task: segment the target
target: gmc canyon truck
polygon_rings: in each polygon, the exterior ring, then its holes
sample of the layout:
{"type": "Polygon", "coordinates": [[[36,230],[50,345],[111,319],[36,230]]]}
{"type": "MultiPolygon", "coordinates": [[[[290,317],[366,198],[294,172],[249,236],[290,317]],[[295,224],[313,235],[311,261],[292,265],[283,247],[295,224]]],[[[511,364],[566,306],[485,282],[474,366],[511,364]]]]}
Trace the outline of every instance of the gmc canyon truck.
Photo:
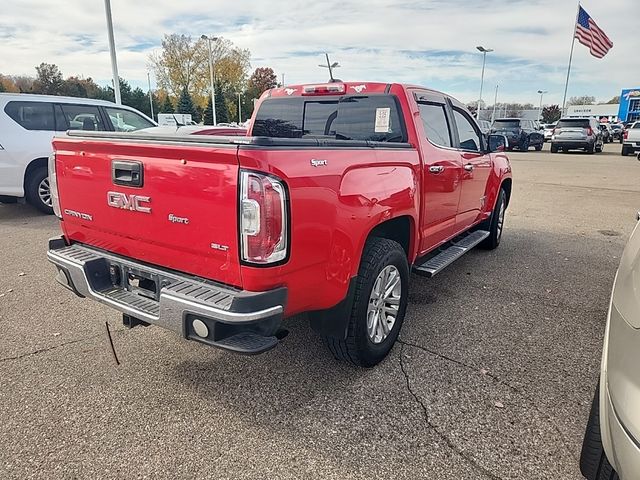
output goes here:
{"type": "Polygon", "coordinates": [[[388,354],[398,336],[407,308],[410,270],[431,277],[478,244],[491,250],[499,245],[512,188],[511,165],[504,151],[505,139],[502,135],[484,136],[465,106],[448,95],[420,87],[394,83],[337,83],[291,86],[269,90],[260,97],[247,137],[163,135],[139,133],[70,131],[53,139],[54,152],[49,162],[53,204],[64,235],[50,240],[48,258],[57,268],[57,281],[81,297],[88,297],[121,311],[125,326],[157,324],[193,341],[241,353],[256,354],[274,348],[286,333],[283,320],[304,311],[335,357],[367,368],[376,365],[388,354]]]}

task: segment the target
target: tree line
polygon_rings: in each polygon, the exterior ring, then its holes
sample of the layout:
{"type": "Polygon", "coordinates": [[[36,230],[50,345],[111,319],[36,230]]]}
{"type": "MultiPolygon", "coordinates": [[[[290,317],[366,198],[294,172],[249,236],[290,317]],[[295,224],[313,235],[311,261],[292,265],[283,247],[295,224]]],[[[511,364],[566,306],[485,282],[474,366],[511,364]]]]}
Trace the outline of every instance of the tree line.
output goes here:
{"type": "MultiPolygon", "coordinates": [[[[154,71],[158,88],[151,92],[146,92],[139,87],[133,88],[126,79],[120,77],[119,82],[122,103],[151,116],[150,96],[154,113],[189,113],[197,123],[213,124],[213,110],[211,102],[209,60],[209,47],[206,40],[200,39],[194,40],[191,36],[173,34],[164,36],[161,50],[149,56],[149,65],[154,71]]],[[[242,114],[242,122],[252,115],[254,101],[266,90],[277,86],[277,76],[271,67],[258,67],[250,74],[250,51],[234,46],[232,42],[220,37],[211,42],[211,54],[213,60],[216,107],[216,118],[218,123],[238,122],[238,100],[242,114]]],[[[35,67],[36,73],[34,77],[26,75],[0,75],[0,92],[30,93],[67,96],[115,101],[114,89],[111,85],[101,86],[90,77],[69,76],[65,78],[57,65],[44,62],[35,67]]]]}

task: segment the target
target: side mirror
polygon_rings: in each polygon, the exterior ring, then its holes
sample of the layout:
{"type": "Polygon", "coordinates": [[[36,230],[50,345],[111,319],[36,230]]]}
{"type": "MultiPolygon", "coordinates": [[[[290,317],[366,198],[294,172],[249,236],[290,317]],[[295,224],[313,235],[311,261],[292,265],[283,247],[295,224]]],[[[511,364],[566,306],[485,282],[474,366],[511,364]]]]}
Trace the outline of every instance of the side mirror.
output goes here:
{"type": "Polygon", "coordinates": [[[490,153],[494,152],[505,151],[508,144],[508,140],[507,140],[506,136],[498,134],[489,134],[488,137],[488,150],[490,153]]]}

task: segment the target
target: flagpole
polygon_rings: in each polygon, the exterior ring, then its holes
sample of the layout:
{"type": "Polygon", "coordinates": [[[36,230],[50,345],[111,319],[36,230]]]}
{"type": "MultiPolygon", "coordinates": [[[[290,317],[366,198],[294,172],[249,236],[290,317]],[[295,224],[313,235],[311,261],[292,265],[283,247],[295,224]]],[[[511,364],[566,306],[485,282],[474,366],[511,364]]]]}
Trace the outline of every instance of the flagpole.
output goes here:
{"type": "Polygon", "coordinates": [[[566,78],[564,93],[563,100],[562,113],[563,117],[565,115],[566,101],[569,80],[571,69],[573,53],[574,49],[576,28],[578,21],[579,14],[580,8],[580,1],[578,1],[578,5],[576,14],[576,18],[573,26],[572,35],[572,40],[569,60],[566,78]]]}

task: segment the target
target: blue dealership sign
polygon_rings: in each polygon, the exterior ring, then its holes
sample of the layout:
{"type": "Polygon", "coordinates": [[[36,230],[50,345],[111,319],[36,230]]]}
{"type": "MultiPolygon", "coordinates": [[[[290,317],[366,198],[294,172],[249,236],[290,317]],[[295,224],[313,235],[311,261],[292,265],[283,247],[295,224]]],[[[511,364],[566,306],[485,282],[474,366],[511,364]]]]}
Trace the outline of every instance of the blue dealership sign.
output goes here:
{"type": "Polygon", "coordinates": [[[622,90],[620,97],[620,103],[618,116],[620,120],[624,122],[640,120],[640,88],[622,90]]]}

